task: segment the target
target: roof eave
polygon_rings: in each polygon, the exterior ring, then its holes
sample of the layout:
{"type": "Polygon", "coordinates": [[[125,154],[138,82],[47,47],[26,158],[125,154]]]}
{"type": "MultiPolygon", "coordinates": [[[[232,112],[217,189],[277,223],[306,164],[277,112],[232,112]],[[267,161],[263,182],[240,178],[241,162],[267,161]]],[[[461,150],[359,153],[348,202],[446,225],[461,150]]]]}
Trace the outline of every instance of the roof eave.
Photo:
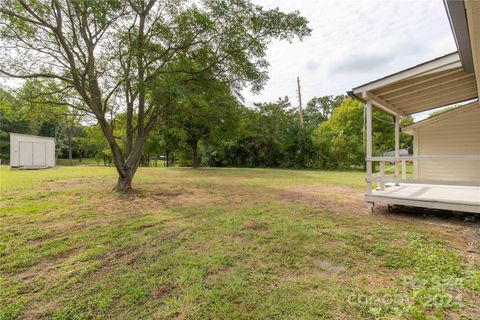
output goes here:
{"type": "Polygon", "coordinates": [[[358,94],[362,94],[365,92],[370,91],[387,84],[391,84],[405,79],[414,76],[419,76],[427,72],[431,72],[436,69],[441,68],[448,66],[453,66],[457,65],[460,66],[459,61],[459,57],[458,52],[453,52],[442,56],[422,63],[386,76],[369,82],[356,87],[352,89],[353,93],[358,96],[358,94]]]}
{"type": "Polygon", "coordinates": [[[474,64],[471,45],[466,12],[464,1],[452,0],[444,0],[444,4],[452,31],[456,44],[459,54],[461,62],[465,72],[472,73],[474,72],[474,64]]]}

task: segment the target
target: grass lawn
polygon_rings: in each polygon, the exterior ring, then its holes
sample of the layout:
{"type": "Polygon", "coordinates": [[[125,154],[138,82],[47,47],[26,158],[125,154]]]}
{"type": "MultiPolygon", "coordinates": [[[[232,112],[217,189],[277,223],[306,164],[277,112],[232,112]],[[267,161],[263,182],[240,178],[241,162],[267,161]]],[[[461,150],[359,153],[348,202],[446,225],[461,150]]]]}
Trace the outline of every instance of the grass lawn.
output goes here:
{"type": "Polygon", "coordinates": [[[385,213],[385,209],[367,216],[362,198],[364,175],[360,172],[334,172],[250,169],[214,169],[140,168],[134,182],[136,191],[126,196],[110,192],[117,178],[113,168],[75,166],[33,171],[17,171],[1,165],[0,258],[0,319],[92,319],[371,319],[375,318],[414,319],[478,319],[480,312],[479,233],[477,224],[385,213]]]}
{"type": "MultiPolygon", "coordinates": [[[[103,161],[97,162],[95,159],[91,158],[83,158],[81,162],[79,159],[73,159],[72,164],[73,165],[75,166],[80,165],[103,165],[103,161]]],[[[56,159],[56,165],[59,166],[68,166],[69,164],[69,160],[67,159],[56,159]]]]}

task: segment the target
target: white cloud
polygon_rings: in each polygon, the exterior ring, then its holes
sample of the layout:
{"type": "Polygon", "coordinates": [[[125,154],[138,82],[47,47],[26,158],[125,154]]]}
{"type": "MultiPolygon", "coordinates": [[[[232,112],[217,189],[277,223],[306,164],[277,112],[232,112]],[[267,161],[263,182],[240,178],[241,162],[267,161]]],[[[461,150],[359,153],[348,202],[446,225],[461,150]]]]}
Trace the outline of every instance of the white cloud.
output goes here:
{"type": "Polygon", "coordinates": [[[359,1],[305,0],[298,1],[284,0],[252,0],[268,9],[278,7],[284,11],[298,10],[308,19],[313,30],[312,35],[302,42],[296,41],[291,44],[283,42],[275,42],[270,45],[268,52],[268,59],[271,64],[269,71],[270,80],[260,95],[253,96],[247,89],[244,94],[248,106],[254,102],[275,101],[278,97],[288,95],[292,101],[296,101],[296,77],[300,76],[302,83],[302,91],[305,102],[316,96],[331,94],[342,94],[356,86],[451,52],[456,49],[442,0],[428,1],[383,1],[363,0],[359,1]]]}

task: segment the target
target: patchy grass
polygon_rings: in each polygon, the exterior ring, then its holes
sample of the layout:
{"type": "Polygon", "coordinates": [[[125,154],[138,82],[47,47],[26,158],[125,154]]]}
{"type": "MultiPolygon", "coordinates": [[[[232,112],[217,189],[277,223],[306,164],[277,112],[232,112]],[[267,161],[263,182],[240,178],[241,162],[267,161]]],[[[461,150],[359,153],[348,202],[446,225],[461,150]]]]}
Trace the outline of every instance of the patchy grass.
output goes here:
{"type": "Polygon", "coordinates": [[[345,319],[397,318],[418,319],[478,319],[480,312],[480,279],[478,253],[478,225],[380,213],[365,215],[362,194],[364,175],[360,172],[334,172],[252,169],[200,169],[140,168],[135,181],[136,191],[126,196],[110,192],[116,180],[114,168],[92,167],[58,167],[50,170],[18,171],[2,166],[0,170],[1,192],[0,233],[0,319],[28,319],[41,318],[64,319],[111,318],[164,319],[345,319]]]}
{"type": "MultiPolygon", "coordinates": [[[[103,167],[103,161],[96,161],[95,159],[91,158],[85,158],[81,159],[74,159],[72,160],[72,164],[73,166],[82,165],[84,166],[89,165],[102,165],[103,167]]],[[[69,160],[67,159],[56,159],[56,165],[59,166],[69,166],[69,160]]]]}

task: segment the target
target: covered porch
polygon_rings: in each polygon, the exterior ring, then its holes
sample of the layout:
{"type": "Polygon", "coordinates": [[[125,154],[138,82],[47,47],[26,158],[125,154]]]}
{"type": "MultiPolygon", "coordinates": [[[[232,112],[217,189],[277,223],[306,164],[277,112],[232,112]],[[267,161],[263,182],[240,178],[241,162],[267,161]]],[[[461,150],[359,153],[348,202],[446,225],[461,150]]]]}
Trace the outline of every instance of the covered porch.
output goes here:
{"type": "Polygon", "coordinates": [[[365,196],[368,209],[372,211],[375,203],[379,203],[480,213],[480,135],[477,131],[480,127],[480,116],[473,112],[462,119],[453,117],[443,128],[429,131],[433,139],[421,140],[426,148],[419,152],[419,139],[415,139],[420,131],[418,127],[410,126],[414,137],[414,155],[400,156],[400,119],[410,115],[446,106],[468,102],[472,103],[472,109],[479,108],[480,84],[480,2],[469,0],[444,0],[445,6],[458,51],[415,66],[354,88],[350,95],[365,102],[366,168],[366,178],[367,188],[365,196]],[[372,110],[374,106],[392,115],[395,120],[395,149],[394,156],[382,157],[372,155],[372,110]],[[415,168],[434,167],[426,174],[414,173],[413,177],[407,175],[407,161],[412,162],[415,168]],[[394,163],[394,173],[388,177],[385,173],[385,163],[394,163]],[[380,171],[378,175],[373,174],[374,163],[380,163],[380,171]],[[459,132],[470,134],[468,142],[460,137],[459,132]],[[373,190],[374,182],[378,187],[373,190]]]}
{"type": "MultiPolygon", "coordinates": [[[[441,107],[478,99],[479,93],[476,74],[473,70],[467,71],[463,68],[459,53],[455,52],[358,87],[349,94],[365,102],[366,163],[367,171],[366,177],[367,189],[365,195],[368,209],[371,213],[376,203],[458,211],[480,213],[480,181],[473,177],[469,180],[420,179],[415,175],[407,175],[407,163],[432,162],[454,164],[461,167],[464,162],[480,161],[480,148],[471,148],[469,154],[438,154],[420,155],[416,154],[404,156],[400,154],[400,119],[413,114],[441,107]],[[373,156],[372,111],[374,106],[392,115],[395,120],[395,156],[373,156]],[[387,176],[385,168],[387,163],[392,163],[394,167],[394,173],[387,176]],[[377,175],[373,173],[374,164],[379,164],[380,169],[377,175]]],[[[480,118],[477,123],[480,127],[480,118]]]]}

